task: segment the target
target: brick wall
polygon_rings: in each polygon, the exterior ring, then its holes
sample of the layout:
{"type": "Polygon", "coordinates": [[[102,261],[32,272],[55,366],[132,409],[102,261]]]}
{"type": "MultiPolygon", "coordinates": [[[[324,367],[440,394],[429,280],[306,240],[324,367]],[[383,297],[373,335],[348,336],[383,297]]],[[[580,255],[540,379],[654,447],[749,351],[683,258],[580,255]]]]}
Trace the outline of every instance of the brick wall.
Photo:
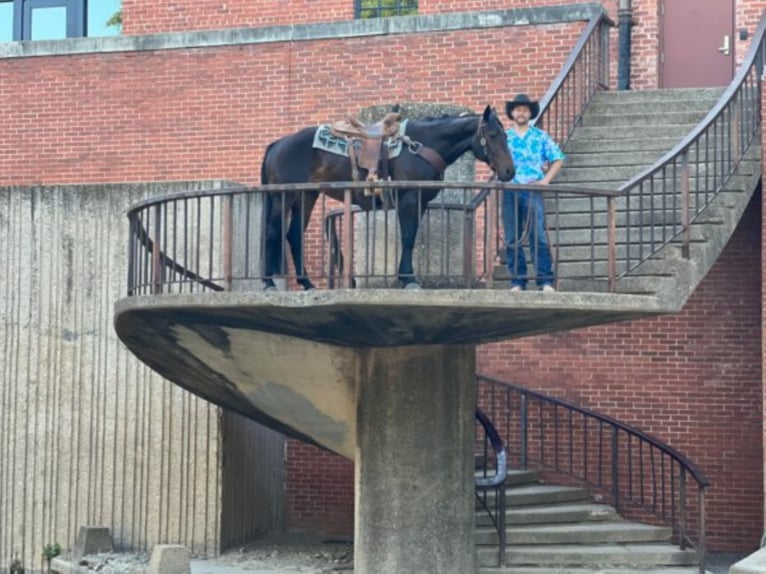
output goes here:
{"type": "Polygon", "coordinates": [[[522,90],[537,96],[542,95],[582,29],[582,23],[526,28],[499,28],[443,33],[253,45],[231,47],[90,55],[61,57],[0,59],[0,102],[4,111],[0,141],[15,144],[0,146],[0,185],[206,179],[217,178],[255,184],[258,180],[262,154],[268,142],[297,128],[343,117],[369,105],[408,101],[450,102],[480,110],[488,102],[501,108],[507,96],[522,90]],[[550,45],[545,56],[531,60],[524,52],[543,33],[550,45]],[[347,54],[363,49],[366,54],[364,67],[347,54]],[[452,57],[458,49],[462,57],[452,57]]]}
{"type": "Polygon", "coordinates": [[[334,454],[296,440],[289,440],[286,473],[287,512],[286,527],[292,531],[321,532],[330,537],[353,537],[354,529],[354,467],[353,462],[334,454]]]}
{"type": "MultiPolygon", "coordinates": [[[[266,26],[351,20],[354,16],[354,0],[314,0],[255,2],[247,0],[177,0],[171,3],[159,3],[147,0],[123,0],[123,33],[130,35],[184,31],[266,26]]],[[[634,89],[649,89],[658,87],[658,60],[661,23],[659,13],[661,0],[632,0],[634,26],[632,50],[631,84],[634,89]]],[[[567,0],[419,0],[419,14],[428,14],[479,11],[566,5],[575,3],[567,0]]],[[[747,29],[752,36],[765,5],[765,0],[735,0],[735,30],[747,29]]],[[[740,40],[735,32],[735,48],[737,61],[741,62],[750,40],[740,40]]],[[[601,4],[616,23],[618,0],[601,0],[601,4]]]]}
{"type": "Polygon", "coordinates": [[[682,311],[673,315],[483,346],[479,350],[478,371],[571,401],[635,426],[664,441],[696,462],[712,483],[707,499],[709,547],[714,550],[749,550],[757,546],[763,527],[763,496],[761,328],[761,303],[760,194],[756,194],[730,243],[682,311]]]}

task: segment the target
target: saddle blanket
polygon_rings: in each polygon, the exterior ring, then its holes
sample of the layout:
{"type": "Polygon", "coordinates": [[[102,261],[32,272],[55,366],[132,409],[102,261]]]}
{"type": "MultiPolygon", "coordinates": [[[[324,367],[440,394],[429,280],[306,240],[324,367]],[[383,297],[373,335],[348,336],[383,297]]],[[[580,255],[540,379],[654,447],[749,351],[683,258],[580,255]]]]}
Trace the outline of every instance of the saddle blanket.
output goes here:
{"type": "MultiPolygon", "coordinates": [[[[331,126],[328,124],[324,124],[317,127],[315,134],[312,147],[321,150],[338,155],[348,157],[348,140],[343,137],[338,137],[332,134],[331,126]]],[[[388,148],[388,159],[397,157],[401,153],[402,147],[402,137],[406,131],[407,119],[400,123],[399,130],[396,137],[384,141],[384,145],[388,148]]]]}

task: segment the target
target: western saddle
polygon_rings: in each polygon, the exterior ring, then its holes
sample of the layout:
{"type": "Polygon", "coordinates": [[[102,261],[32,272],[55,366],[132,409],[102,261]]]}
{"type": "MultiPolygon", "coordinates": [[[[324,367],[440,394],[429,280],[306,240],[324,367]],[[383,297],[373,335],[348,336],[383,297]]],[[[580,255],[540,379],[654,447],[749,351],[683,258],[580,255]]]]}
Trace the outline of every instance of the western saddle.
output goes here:
{"type": "MultiPolygon", "coordinates": [[[[383,119],[375,123],[366,125],[351,116],[332,124],[331,131],[336,137],[344,137],[348,142],[348,147],[352,170],[352,177],[354,181],[360,181],[359,169],[367,170],[366,181],[377,181],[389,179],[388,166],[388,154],[385,140],[398,136],[401,114],[397,112],[389,112],[383,119]]],[[[382,190],[374,190],[375,195],[379,195],[382,190]]],[[[374,192],[365,190],[365,194],[369,195],[374,192]]]]}

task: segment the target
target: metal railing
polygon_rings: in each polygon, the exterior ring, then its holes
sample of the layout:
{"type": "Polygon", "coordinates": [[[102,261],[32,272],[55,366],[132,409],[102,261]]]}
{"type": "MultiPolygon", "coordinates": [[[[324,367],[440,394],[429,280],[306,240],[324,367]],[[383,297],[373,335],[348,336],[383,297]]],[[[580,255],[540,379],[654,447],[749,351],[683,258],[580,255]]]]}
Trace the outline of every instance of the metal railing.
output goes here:
{"type": "Polygon", "coordinates": [[[593,97],[598,91],[607,90],[609,86],[609,31],[615,24],[605,13],[593,17],[585,28],[561,70],[540,102],[540,112],[535,124],[548,132],[560,146],[566,145],[574,129],[581,123],[582,117],[593,97]]]}
{"type": "MultiPolygon", "coordinates": [[[[493,227],[489,222],[492,215],[488,200],[489,192],[502,190],[502,183],[410,182],[406,181],[277,185],[248,188],[215,189],[176,194],[144,201],[129,209],[128,295],[137,295],[261,289],[263,277],[262,209],[264,193],[314,193],[329,189],[347,189],[346,204],[330,200],[321,192],[308,229],[301,240],[307,272],[318,288],[330,289],[351,287],[374,288],[398,286],[398,264],[402,248],[395,199],[387,208],[366,212],[358,211],[351,203],[352,194],[378,189],[394,190],[400,187],[416,190],[444,189],[444,198],[430,202],[420,223],[413,259],[416,275],[425,288],[478,288],[491,279],[493,257],[488,248],[493,227]],[[323,226],[330,231],[331,242],[323,241],[323,226]]],[[[289,248],[281,241],[279,257],[287,281],[299,279],[289,264],[289,248]]],[[[579,190],[575,192],[610,197],[611,191],[579,190]]],[[[550,187],[551,191],[573,193],[570,189],[550,187]]],[[[283,228],[287,227],[289,215],[283,214],[283,228]]],[[[540,186],[520,186],[536,190],[540,186]]],[[[596,227],[590,231],[595,238],[596,227]]]]}
{"type": "Polygon", "coordinates": [[[674,541],[683,549],[691,547],[697,551],[700,574],[704,574],[706,555],[705,545],[706,533],[705,493],[710,483],[694,464],[668,445],[619,421],[578,406],[486,376],[479,375],[479,406],[493,422],[501,436],[505,437],[508,465],[546,470],[570,477],[576,482],[586,484],[593,490],[601,493],[617,510],[633,514],[640,519],[655,519],[672,528],[674,541]]]}
{"type": "Polygon", "coordinates": [[[476,460],[475,495],[478,502],[487,514],[498,535],[498,566],[502,566],[505,560],[506,540],[506,503],[505,492],[507,472],[507,456],[503,442],[499,434],[489,418],[481,409],[477,409],[475,416],[477,422],[476,437],[476,460]]]}
{"type": "Polygon", "coordinates": [[[669,243],[678,240],[684,257],[689,257],[691,239],[690,226],[719,193],[724,190],[743,159],[751,144],[759,138],[761,119],[761,79],[766,48],[766,18],[762,18],[743,63],[733,80],[713,108],[683,140],[654,164],[622,186],[617,208],[620,216],[620,240],[617,244],[618,277],[629,273],[669,243]]]}

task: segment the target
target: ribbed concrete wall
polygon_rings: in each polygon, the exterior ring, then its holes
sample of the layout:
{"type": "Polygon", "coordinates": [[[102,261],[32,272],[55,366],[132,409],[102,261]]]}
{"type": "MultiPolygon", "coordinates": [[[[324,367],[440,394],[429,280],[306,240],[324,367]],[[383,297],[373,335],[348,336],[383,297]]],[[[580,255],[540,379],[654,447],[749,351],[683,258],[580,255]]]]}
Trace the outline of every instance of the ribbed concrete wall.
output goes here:
{"type": "Polygon", "coordinates": [[[119,342],[112,327],[113,304],[126,293],[127,206],[145,197],[211,185],[165,184],[122,186],[81,186],[42,188],[0,188],[0,566],[5,567],[16,554],[27,568],[39,565],[42,546],[57,540],[66,550],[81,524],[109,526],[120,549],[147,549],[160,542],[182,543],[200,555],[219,551],[222,489],[220,410],[159,377],[143,365],[119,342]]]}
{"type": "Polygon", "coordinates": [[[221,550],[245,544],[266,533],[280,531],[284,528],[284,479],[285,439],[283,435],[236,414],[224,411],[222,419],[222,444],[223,462],[222,483],[221,550]]]}

